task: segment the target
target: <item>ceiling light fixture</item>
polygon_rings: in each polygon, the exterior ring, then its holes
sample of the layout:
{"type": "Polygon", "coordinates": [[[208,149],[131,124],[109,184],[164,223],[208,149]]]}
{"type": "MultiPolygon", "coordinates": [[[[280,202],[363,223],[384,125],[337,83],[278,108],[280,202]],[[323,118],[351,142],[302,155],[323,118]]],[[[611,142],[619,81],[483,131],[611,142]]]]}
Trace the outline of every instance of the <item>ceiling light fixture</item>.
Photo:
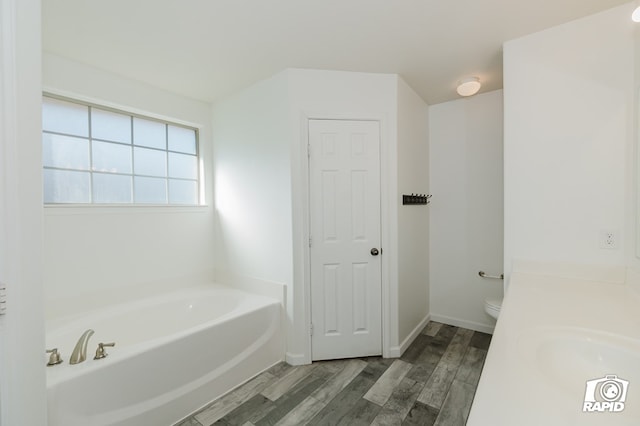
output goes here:
{"type": "Polygon", "coordinates": [[[631,17],[634,22],[640,22],[640,6],[637,6],[633,12],[631,17]]]}
{"type": "Polygon", "coordinates": [[[457,93],[461,96],[466,97],[474,95],[480,90],[481,84],[478,77],[469,77],[460,80],[457,89],[457,93]]]}

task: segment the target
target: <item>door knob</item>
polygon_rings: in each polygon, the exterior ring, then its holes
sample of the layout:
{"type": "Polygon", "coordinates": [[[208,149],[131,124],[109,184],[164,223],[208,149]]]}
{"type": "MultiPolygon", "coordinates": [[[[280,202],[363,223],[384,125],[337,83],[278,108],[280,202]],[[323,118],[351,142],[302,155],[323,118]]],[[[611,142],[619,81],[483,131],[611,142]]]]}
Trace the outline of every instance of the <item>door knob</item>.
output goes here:
{"type": "Polygon", "coordinates": [[[372,254],[370,255],[377,256],[379,254],[379,250],[376,248],[372,248],[370,252],[372,254]]]}

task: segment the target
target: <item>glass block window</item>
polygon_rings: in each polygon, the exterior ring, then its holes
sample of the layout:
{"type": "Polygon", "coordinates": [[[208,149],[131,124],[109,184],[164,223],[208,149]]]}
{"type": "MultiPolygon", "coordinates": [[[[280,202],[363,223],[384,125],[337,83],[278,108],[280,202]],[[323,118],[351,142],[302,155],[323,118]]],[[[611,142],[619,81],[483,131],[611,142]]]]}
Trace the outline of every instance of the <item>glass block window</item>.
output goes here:
{"type": "Polygon", "coordinates": [[[49,204],[130,204],[199,205],[199,188],[198,133],[196,129],[95,105],[44,95],[43,100],[42,123],[43,131],[44,203],[49,204]]]}

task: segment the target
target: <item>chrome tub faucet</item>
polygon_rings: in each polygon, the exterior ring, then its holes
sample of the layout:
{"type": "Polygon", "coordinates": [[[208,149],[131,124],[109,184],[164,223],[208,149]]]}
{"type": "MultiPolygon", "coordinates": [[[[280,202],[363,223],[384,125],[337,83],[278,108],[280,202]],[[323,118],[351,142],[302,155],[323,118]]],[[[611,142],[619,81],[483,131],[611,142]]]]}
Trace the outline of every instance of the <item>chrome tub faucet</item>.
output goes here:
{"type": "Polygon", "coordinates": [[[69,360],[69,364],[77,364],[82,362],[86,360],[87,345],[90,337],[94,334],[94,330],[88,328],[82,335],[77,342],[69,360]]]}

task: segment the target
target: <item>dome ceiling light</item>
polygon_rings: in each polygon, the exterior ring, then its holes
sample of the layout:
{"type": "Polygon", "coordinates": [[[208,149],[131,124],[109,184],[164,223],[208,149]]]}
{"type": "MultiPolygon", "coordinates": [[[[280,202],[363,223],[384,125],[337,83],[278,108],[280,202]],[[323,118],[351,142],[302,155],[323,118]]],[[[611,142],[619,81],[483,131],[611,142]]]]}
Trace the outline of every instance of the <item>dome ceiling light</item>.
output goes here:
{"type": "Polygon", "coordinates": [[[480,90],[481,84],[478,77],[469,77],[460,80],[457,89],[457,93],[461,96],[466,97],[474,95],[480,90]]]}
{"type": "Polygon", "coordinates": [[[634,22],[640,22],[640,6],[637,6],[632,13],[632,15],[631,17],[634,22]]]}

